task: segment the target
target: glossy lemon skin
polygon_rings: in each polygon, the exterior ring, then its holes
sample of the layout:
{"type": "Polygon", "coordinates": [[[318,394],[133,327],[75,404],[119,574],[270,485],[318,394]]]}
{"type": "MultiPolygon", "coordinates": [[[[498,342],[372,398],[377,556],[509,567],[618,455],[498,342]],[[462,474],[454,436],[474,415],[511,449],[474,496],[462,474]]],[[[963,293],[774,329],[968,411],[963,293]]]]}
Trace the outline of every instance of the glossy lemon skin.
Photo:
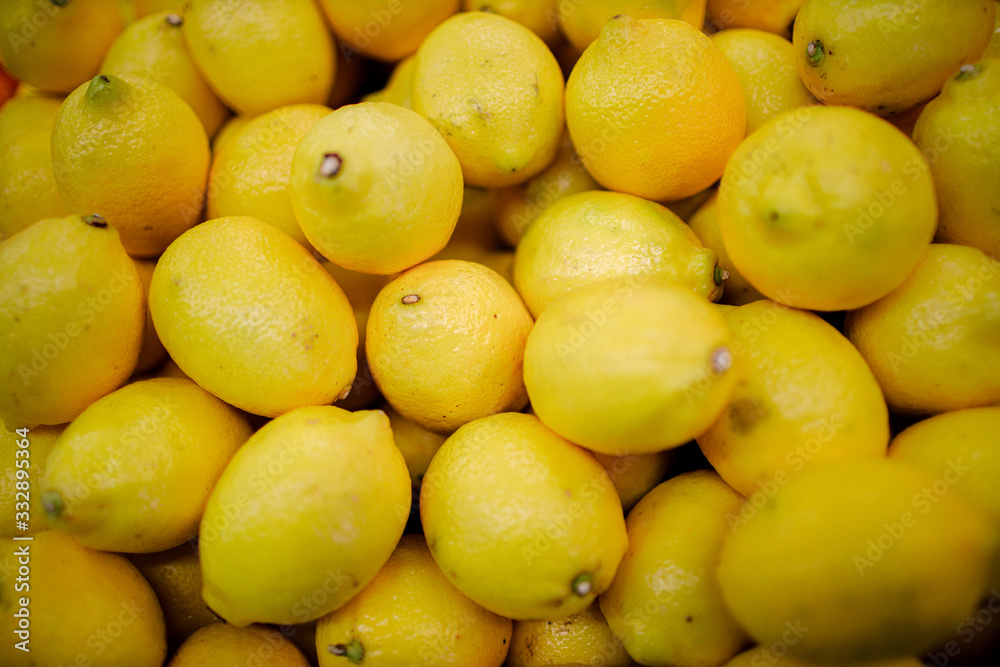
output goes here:
{"type": "Polygon", "coordinates": [[[241,627],[252,623],[299,624],[314,620],[342,606],[372,579],[391,554],[403,531],[411,504],[410,480],[404,459],[394,444],[388,420],[380,411],[349,412],[330,406],[316,406],[297,409],[269,422],[243,446],[226,469],[210,497],[201,526],[199,543],[204,583],[203,596],[210,608],[230,623],[241,627]]]}
{"type": "Polygon", "coordinates": [[[515,621],[507,663],[511,667],[550,667],[554,665],[588,665],[601,664],[607,667],[632,667],[636,664],[629,656],[621,642],[612,633],[596,601],[582,611],[562,618],[546,621],[515,621]]]}
{"type": "Polygon", "coordinates": [[[269,224],[249,217],[228,217],[202,223],[178,239],[159,260],[149,289],[152,317],[161,341],[182,370],[206,389],[231,404],[252,413],[273,417],[300,406],[328,404],[346,390],[356,373],[357,328],[350,305],[336,282],[298,242],[269,224]]]}
{"type": "Polygon", "coordinates": [[[606,472],[589,453],[556,435],[532,415],[505,413],[471,421],[448,439],[431,462],[421,487],[420,512],[428,547],[450,583],[483,607],[515,620],[549,620],[582,611],[608,586],[626,547],[625,526],[617,493],[606,472]]]}
{"type": "Polygon", "coordinates": [[[93,226],[77,215],[65,218],[42,220],[0,244],[0,377],[5,378],[4,390],[0,394],[0,418],[14,429],[37,424],[62,424],[72,420],[94,401],[117,388],[131,375],[137,360],[143,337],[145,299],[137,270],[123,248],[117,231],[111,226],[93,226]]]}

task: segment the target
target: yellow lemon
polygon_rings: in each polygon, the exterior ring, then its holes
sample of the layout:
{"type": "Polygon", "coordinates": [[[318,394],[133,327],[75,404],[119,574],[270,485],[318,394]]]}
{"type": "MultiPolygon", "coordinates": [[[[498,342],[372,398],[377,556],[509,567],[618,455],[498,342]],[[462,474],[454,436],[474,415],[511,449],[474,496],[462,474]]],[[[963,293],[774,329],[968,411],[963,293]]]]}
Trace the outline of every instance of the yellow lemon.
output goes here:
{"type": "Polygon", "coordinates": [[[145,76],[171,89],[187,103],[201,120],[208,136],[213,136],[229,114],[228,110],[215,95],[195,66],[188,51],[184,37],[184,19],[176,13],[163,12],[147,16],[127,26],[108,51],[101,66],[101,73],[122,76],[126,75],[145,76]]]}
{"type": "Polygon", "coordinates": [[[597,40],[584,53],[574,67],[566,88],[566,120],[572,141],[590,175],[607,188],[655,200],[677,200],[706,189],[721,176],[729,158],[746,132],[746,106],[739,80],[721,51],[703,33],[682,21],[666,19],[635,19],[623,14],[608,21],[597,40]]]}
{"type": "Polygon", "coordinates": [[[429,258],[445,246],[461,211],[462,175],[458,160],[432,125],[416,113],[395,104],[371,102],[342,107],[315,124],[302,139],[294,153],[291,169],[291,201],[295,216],[307,239],[324,257],[346,268],[367,273],[394,274],[429,258]]]}
{"type": "Polygon", "coordinates": [[[213,623],[198,630],[183,644],[169,663],[168,667],[202,667],[209,664],[215,667],[244,667],[255,663],[266,664],[270,667],[308,667],[309,663],[292,642],[276,629],[261,625],[237,627],[224,623],[213,623]]]}
{"type": "Polygon", "coordinates": [[[910,140],[888,122],[854,108],[811,106],[791,110],[770,121],[743,142],[727,166],[719,189],[718,212],[721,237],[736,268],[752,285],[769,298],[800,309],[835,310],[858,308],[882,297],[901,284],[918,261],[933,237],[938,210],[927,162],[910,140]]]}
{"type": "Polygon", "coordinates": [[[396,549],[372,581],[344,606],[321,619],[317,627],[316,641],[320,667],[338,667],[348,663],[377,667],[394,667],[398,665],[449,664],[470,667],[499,667],[504,664],[511,636],[511,621],[481,607],[453,587],[433,559],[421,534],[402,537],[396,549]]]}
{"type": "Polygon", "coordinates": [[[425,263],[401,275],[384,287],[373,304],[367,327],[367,356],[375,380],[383,395],[402,416],[434,432],[449,433],[468,421],[496,413],[523,408],[528,402],[522,375],[522,360],[525,343],[533,324],[531,316],[512,286],[498,273],[480,264],[459,260],[444,260],[425,263]]]}
{"type": "Polygon", "coordinates": [[[424,478],[420,499],[420,514],[429,549],[450,583],[490,611],[519,620],[553,619],[583,611],[608,587],[626,548],[625,523],[613,484],[591,454],[554,434],[533,416],[506,412],[470,422],[451,435],[434,458],[424,478]]]}
{"type": "Polygon", "coordinates": [[[384,88],[366,95],[362,100],[366,102],[383,102],[396,104],[408,109],[413,109],[412,94],[415,57],[410,56],[398,62],[394,68],[384,88]]]}
{"type": "Polygon", "coordinates": [[[197,535],[198,525],[209,495],[230,458],[250,435],[250,427],[239,412],[187,379],[158,378],[129,384],[93,403],[67,427],[48,459],[41,489],[43,502],[51,527],[71,535],[85,546],[108,551],[131,552],[153,552],[171,548],[197,535]]]}
{"type": "Polygon", "coordinates": [[[622,193],[591,191],[568,196],[559,200],[546,209],[528,229],[518,245],[514,269],[515,285],[534,315],[539,316],[558,299],[587,285],[612,278],[642,281],[653,277],[668,279],[686,287],[693,293],[707,299],[716,299],[721,295],[722,274],[717,268],[715,253],[704,247],[690,228],[662,205],[622,193]]]}
{"type": "Polygon", "coordinates": [[[954,243],[976,247],[996,259],[1000,259],[1000,189],[994,186],[1000,181],[1000,60],[990,59],[963,67],[959,74],[945,82],[942,93],[925,107],[914,129],[913,140],[927,157],[939,202],[940,214],[936,239],[944,243],[954,243]]]}
{"type": "Polygon", "coordinates": [[[718,219],[718,199],[717,192],[712,192],[710,197],[689,220],[689,226],[706,248],[714,251],[717,257],[717,265],[722,271],[720,277],[725,276],[724,290],[720,300],[724,303],[738,306],[765,298],[735,267],[723,242],[718,219]]]}
{"type": "Polygon", "coordinates": [[[66,216],[68,212],[59,195],[54,174],[51,153],[51,128],[22,132],[0,146],[0,240],[10,236],[40,220],[66,216]]]}
{"type": "Polygon", "coordinates": [[[624,15],[637,19],[675,19],[683,21],[700,30],[704,21],[706,9],[706,0],[574,0],[570,2],[558,2],[558,25],[572,46],[581,52],[598,38],[603,26],[611,19],[624,15]]]}
{"type": "Polygon", "coordinates": [[[795,51],[792,43],[780,36],[764,31],[751,29],[735,29],[721,31],[711,37],[712,42],[723,52],[740,82],[746,101],[746,134],[750,134],[772,118],[787,110],[818,103],[803,83],[795,67],[795,51]]]}
{"type": "Polygon", "coordinates": [[[36,534],[31,542],[0,541],[0,609],[0,630],[7,640],[0,644],[0,662],[7,667],[29,667],[79,664],[126,665],[133,667],[161,667],[166,657],[166,643],[163,615],[153,591],[137,570],[123,556],[89,550],[69,537],[54,530],[36,534]],[[28,586],[16,581],[16,575],[25,563],[30,571],[28,586]],[[28,615],[29,627],[25,628],[14,615],[23,608],[28,615]]]}
{"type": "Polygon", "coordinates": [[[766,0],[762,1],[736,0],[707,0],[706,13],[706,27],[716,31],[734,28],[748,28],[766,31],[784,36],[790,36],[793,22],[804,0],[766,0]]]}
{"type": "Polygon", "coordinates": [[[157,256],[178,236],[200,220],[210,158],[208,140],[203,126],[191,108],[171,90],[148,79],[130,76],[99,75],[73,92],[62,105],[53,129],[52,156],[60,196],[68,209],[100,214],[122,234],[122,242],[129,254],[140,257],[157,256]]]}
{"type": "Polygon", "coordinates": [[[659,485],[643,498],[627,517],[629,547],[611,586],[600,598],[600,605],[613,632],[624,644],[630,655],[644,665],[691,667],[721,663],[738,651],[746,642],[745,634],[726,609],[714,576],[724,542],[729,533],[728,515],[739,510],[742,498],[713,472],[697,471],[675,477],[659,485]]]}
{"type": "Polygon", "coordinates": [[[197,548],[192,542],[168,550],[155,553],[129,555],[129,559],[137,568],[152,587],[162,607],[169,645],[176,647],[182,643],[192,634],[201,628],[218,621],[218,617],[208,608],[201,596],[203,582],[197,548]]]}
{"type": "Polygon", "coordinates": [[[736,524],[723,548],[717,574],[724,601],[738,622],[764,647],[783,640],[789,656],[812,661],[848,663],[907,656],[928,650],[950,635],[983,594],[996,559],[997,533],[985,516],[954,493],[934,489],[934,478],[914,467],[891,459],[832,463],[803,472],[792,480],[746,521],[736,524]]]}
{"type": "Polygon", "coordinates": [[[381,408],[389,418],[395,444],[405,459],[413,487],[418,489],[431,461],[446,439],[445,436],[428,430],[405,418],[388,404],[384,404],[381,408]]]}
{"type": "Polygon", "coordinates": [[[256,622],[283,624],[305,623],[339,608],[369,583],[391,554],[403,531],[411,501],[409,476],[402,455],[394,445],[388,419],[379,411],[347,412],[329,405],[299,408],[267,423],[236,454],[212,493],[202,521],[199,544],[204,582],[203,597],[212,609],[229,622],[241,626],[256,622]]]}
{"type": "Polygon", "coordinates": [[[207,215],[209,219],[228,216],[251,216],[273,225],[303,245],[308,244],[292,210],[290,184],[292,160],[299,142],[314,125],[332,112],[328,107],[314,104],[301,104],[280,107],[250,120],[220,147],[217,145],[209,177],[207,204],[207,215]]]}
{"type": "Polygon", "coordinates": [[[631,667],[635,665],[622,644],[612,633],[596,602],[581,611],[559,619],[518,621],[514,623],[509,656],[506,664],[510,667],[550,667],[554,665],[601,665],[605,667],[631,667]]]}
{"type": "Polygon", "coordinates": [[[122,18],[116,0],[54,0],[6,0],[0,8],[0,32],[5,36],[0,42],[0,62],[17,78],[46,92],[68,93],[95,75],[106,52],[123,28],[122,18]]]}
{"type": "Polygon", "coordinates": [[[977,61],[983,54],[992,35],[996,8],[993,0],[967,0],[957,3],[947,0],[874,0],[860,4],[850,0],[804,0],[795,21],[793,36],[798,71],[808,89],[825,104],[854,106],[881,115],[900,113],[926,102],[937,94],[948,77],[956,73],[961,65],[977,61]]]}
{"type": "Polygon", "coordinates": [[[208,83],[223,102],[240,114],[258,115],[275,108],[300,103],[324,104],[329,94],[335,74],[334,46],[320,9],[313,0],[253,0],[238,2],[227,0],[189,0],[184,13],[184,34],[191,56],[208,83]]]}
{"type": "Polygon", "coordinates": [[[564,132],[557,155],[551,164],[536,176],[523,183],[493,191],[493,207],[496,211],[497,225],[502,236],[509,245],[516,246],[529,226],[544,210],[563,197],[580,192],[599,189],[599,185],[587,172],[574,149],[568,133],[564,132]]]}
{"type": "Polygon", "coordinates": [[[673,452],[668,450],[647,454],[618,456],[598,453],[594,453],[596,459],[605,469],[614,484],[626,515],[635,506],[637,502],[665,478],[670,467],[673,452]]]}
{"type": "Polygon", "coordinates": [[[877,382],[862,356],[836,329],[811,313],[790,308],[762,299],[722,314],[734,334],[732,349],[739,381],[720,417],[704,432],[695,435],[703,452],[724,480],[748,498],[774,495],[775,490],[804,469],[837,460],[884,457],[889,439],[888,411],[877,382]]]}
{"type": "Polygon", "coordinates": [[[524,359],[524,379],[534,411],[546,426],[575,443],[606,455],[645,454],[679,446],[705,430],[716,419],[736,385],[737,376],[729,370],[732,360],[729,346],[732,337],[720,313],[708,301],[691,293],[686,287],[659,279],[624,277],[586,285],[555,302],[539,318],[528,339],[524,359]]]}
{"type": "Polygon", "coordinates": [[[62,99],[53,97],[36,97],[17,97],[7,101],[0,108],[0,148],[7,144],[10,140],[22,133],[37,130],[46,130],[51,134],[55,119],[62,103],[62,99]]]}
{"type": "Polygon", "coordinates": [[[414,110],[426,118],[443,136],[458,158],[467,184],[485,187],[501,187],[522,182],[541,172],[555,157],[563,123],[563,77],[555,58],[541,39],[527,28],[509,19],[488,12],[465,12],[449,18],[431,32],[418,49],[414,65],[412,97],[414,110]]]}
{"type": "Polygon", "coordinates": [[[526,27],[537,35],[548,44],[556,44],[560,38],[560,33],[558,23],[555,19],[558,15],[559,0],[463,0],[462,4],[464,11],[483,11],[495,13],[510,19],[526,27]]]}
{"type": "Polygon", "coordinates": [[[149,288],[155,268],[155,261],[149,260],[135,260],[137,271],[145,294],[147,299],[147,303],[143,341],[135,371],[137,373],[147,372],[159,366],[167,356],[166,351],[159,339],[152,320],[151,312],[148,306],[148,296],[149,288]]]}
{"type": "Polygon", "coordinates": [[[460,0],[319,0],[341,44],[341,48],[352,54],[360,54],[382,60],[397,61],[414,53],[425,38],[435,27],[458,10],[460,0]]]}
{"type": "Polygon", "coordinates": [[[254,118],[253,116],[239,115],[233,115],[228,118],[220,127],[212,139],[211,146],[213,156],[218,156],[229,141],[237,136],[242,129],[254,118]]]}
{"type": "Polygon", "coordinates": [[[61,424],[72,420],[94,401],[119,387],[133,372],[143,339],[145,298],[136,267],[123,248],[116,230],[98,216],[73,216],[40,221],[0,244],[0,376],[6,379],[0,395],[0,418],[13,429],[36,424],[61,424]]]}
{"type": "Polygon", "coordinates": [[[889,406],[897,411],[912,413],[934,413],[993,404],[1000,400],[1000,271],[1000,263],[974,248],[935,243],[929,247],[918,265],[901,286],[884,298],[866,307],[848,314],[845,331],[871,367],[882,388],[889,406]]]}
{"type": "Polygon", "coordinates": [[[195,227],[172,244],[158,262],[150,289],[150,307],[158,335],[174,361],[199,384],[228,403],[252,413],[273,417],[300,406],[328,404],[348,388],[356,373],[357,330],[350,304],[334,280],[303,247],[281,231],[252,217],[219,218],[195,227]]]}
{"type": "Polygon", "coordinates": [[[41,481],[49,454],[65,427],[61,426],[43,426],[31,428],[9,428],[0,420],[0,495],[8,500],[0,513],[0,538],[4,539],[40,532],[49,528],[40,496],[41,481]]]}

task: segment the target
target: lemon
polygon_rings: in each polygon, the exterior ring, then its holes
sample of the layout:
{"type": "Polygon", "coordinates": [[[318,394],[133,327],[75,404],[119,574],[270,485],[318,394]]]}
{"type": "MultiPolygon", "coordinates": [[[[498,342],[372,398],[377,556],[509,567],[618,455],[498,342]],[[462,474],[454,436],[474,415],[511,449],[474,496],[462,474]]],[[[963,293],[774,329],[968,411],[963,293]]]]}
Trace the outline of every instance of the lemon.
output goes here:
{"type": "Polygon", "coordinates": [[[32,542],[0,541],[0,611],[0,629],[6,640],[0,644],[0,662],[7,667],[27,667],[81,664],[139,667],[161,667],[167,654],[163,616],[154,593],[138,571],[123,556],[90,550],[80,545],[71,538],[55,531],[46,531],[35,535],[32,542]],[[17,583],[15,575],[27,559],[30,581],[17,583]],[[26,608],[29,628],[20,623],[14,613],[26,608]],[[15,648],[23,640],[22,648],[15,648]]]}
{"type": "Polygon", "coordinates": [[[346,268],[367,273],[394,274],[427,259],[445,246],[461,211],[462,177],[460,164],[444,140],[427,121],[414,112],[394,104],[371,102],[342,107],[315,124],[304,136],[295,151],[291,169],[291,200],[295,216],[310,243],[326,258],[346,268]]]}
{"type": "Polygon", "coordinates": [[[690,219],[689,226],[706,248],[716,253],[717,265],[721,270],[721,275],[726,275],[723,293],[720,300],[729,305],[742,305],[765,298],[735,267],[724,244],[719,227],[718,212],[718,193],[714,190],[710,196],[690,219]]]}
{"type": "Polygon", "coordinates": [[[565,438],[597,452],[616,455],[652,453],[681,445],[705,430],[716,419],[736,385],[737,375],[729,371],[732,359],[729,347],[732,337],[721,315],[708,301],[691,293],[687,287],[656,279],[627,277],[595,283],[578,289],[550,306],[539,318],[527,341],[524,358],[524,379],[533,409],[544,424],[565,438]]]}
{"type": "Polygon", "coordinates": [[[746,636],[725,607],[714,574],[725,539],[729,535],[728,515],[739,510],[742,498],[713,472],[697,471],[675,477],[659,485],[643,498],[628,516],[627,524],[629,547],[611,586],[600,598],[601,608],[611,629],[624,644],[630,655],[643,665],[684,666],[719,665],[746,643],[746,636]]]}
{"type": "Polygon", "coordinates": [[[396,549],[372,581],[344,606],[321,619],[317,627],[316,641],[321,667],[335,667],[352,663],[372,667],[444,663],[474,667],[499,667],[503,665],[511,635],[511,621],[482,608],[452,586],[433,559],[422,536],[408,535],[403,537],[396,549]]]}
{"type": "Polygon", "coordinates": [[[672,280],[687,287],[691,292],[707,299],[717,299],[721,293],[722,274],[716,268],[716,254],[703,247],[694,232],[675,215],[661,205],[622,193],[598,191],[590,191],[564,197],[547,208],[529,228],[518,245],[514,269],[515,285],[536,318],[561,297],[593,283],[614,278],[643,281],[653,277],[672,280]]]}
{"type": "Polygon", "coordinates": [[[594,453],[596,459],[605,469],[616,488],[626,515],[636,504],[643,497],[666,477],[672,458],[672,451],[667,450],[648,454],[616,456],[598,453],[594,453]]]}
{"type": "Polygon", "coordinates": [[[202,667],[209,664],[215,667],[243,667],[254,664],[266,664],[270,667],[308,667],[309,663],[292,642],[276,629],[261,625],[253,625],[241,628],[224,623],[213,623],[197,631],[183,644],[170,662],[168,667],[202,667]]]}
{"type": "Polygon", "coordinates": [[[167,356],[166,351],[159,339],[152,320],[151,312],[148,306],[148,296],[149,288],[155,268],[155,261],[149,260],[134,260],[147,302],[143,340],[135,370],[136,373],[147,372],[160,365],[167,356]]]}
{"type": "Polygon", "coordinates": [[[836,462],[808,470],[789,481],[774,498],[745,521],[737,524],[723,548],[717,574],[723,598],[736,620],[763,646],[783,641],[789,656],[812,661],[849,663],[913,655],[929,649],[948,637],[976,604],[987,583],[996,556],[997,534],[987,519],[955,493],[937,487],[933,476],[894,460],[836,462]]]}
{"type": "Polygon", "coordinates": [[[530,224],[534,222],[544,210],[563,197],[581,192],[599,189],[597,182],[587,173],[574,149],[568,133],[564,132],[560,144],[558,153],[552,163],[536,176],[523,183],[493,191],[493,206],[496,210],[497,225],[502,236],[509,245],[516,246],[530,224]]]}
{"type": "Polygon", "coordinates": [[[254,116],[240,115],[233,115],[228,118],[220,127],[212,139],[211,146],[213,156],[218,156],[229,141],[237,136],[242,129],[251,121],[253,120],[254,116]]]}
{"type": "Polygon", "coordinates": [[[329,405],[299,408],[269,422],[249,439],[229,464],[211,495],[201,526],[199,545],[204,579],[203,597],[212,609],[229,622],[241,626],[254,622],[285,624],[314,620],[342,606],[371,580],[390,555],[403,531],[411,501],[409,476],[402,455],[394,445],[388,419],[379,411],[348,412],[329,405]]]}
{"type": "Polygon", "coordinates": [[[570,2],[560,2],[558,8],[558,24],[566,38],[578,51],[582,51],[598,38],[603,26],[611,19],[626,15],[636,19],[675,19],[683,21],[700,30],[705,17],[706,0],[574,0],[570,2]]]}
{"type": "Polygon", "coordinates": [[[721,31],[711,37],[712,42],[723,52],[740,82],[746,101],[746,134],[750,134],[772,118],[787,110],[818,103],[803,83],[796,68],[794,47],[787,39],[771,33],[752,29],[734,29],[721,31]]]}
{"type": "Polygon", "coordinates": [[[14,426],[9,428],[0,420],[0,495],[7,499],[0,514],[0,538],[8,538],[36,533],[49,528],[42,504],[39,489],[49,455],[64,427],[60,426],[39,426],[18,432],[14,426]],[[19,521],[27,523],[27,528],[21,528],[19,521]]]}
{"type": "Polygon", "coordinates": [[[0,149],[19,134],[36,130],[45,130],[51,133],[56,116],[62,103],[62,99],[53,97],[16,97],[0,106],[0,149]]]}
{"type": "Polygon", "coordinates": [[[145,301],[137,270],[121,245],[117,231],[97,215],[42,220],[0,244],[0,374],[6,381],[0,396],[0,418],[13,429],[36,424],[61,424],[72,420],[94,401],[122,385],[134,369],[142,343],[145,301]]]}
{"type": "Polygon", "coordinates": [[[203,583],[197,549],[193,543],[187,543],[166,551],[144,554],[132,554],[128,557],[155,591],[163,612],[169,646],[178,646],[199,629],[219,620],[200,597],[203,583]]]}
{"type": "Polygon", "coordinates": [[[229,114],[228,110],[215,95],[196,67],[188,51],[184,37],[184,19],[176,13],[162,12],[147,16],[127,26],[108,51],[101,66],[101,73],[119,76],[131,75],[148,77],[172,90],[188,104],[200,119],[208,136],[213,136],[229,114]]]}
{"type": "Polygon", "coordinates": [[[304,248],[283,232],[252,217],[218,218],[195,227],[172,244],[158,262],[150,289],[150,307],[158,335],[172,358],[188,376],[225,401],[251,413],[273,417],[300,406],[328,404],[348,389],[356,371],[357,330],[350,304],[334,280],[304,248]]]}
{"type": "Polygon", "coordinates": [[[729,158],[746,132],[746,106],[740,82],[722,52],[699,30],[682,21],[670,19],[635,19],[623,14],[607,21],[598,38],[584,53],[573,68],[566,89],[566,120],[572,141],[590,175],[607,188],[655,200],[677,200],[706,189],[721,176],[729,158]]]}
{"type": "Polygon", "coordinates": [[[223,102],[238,113],[255,116],[275,108],[300,103],[322,104],[328,97],[335,74],[334,46],[320,9],[313,0],[252,0],[241,2],[226,0],[189,0],[184,13],[184,34],[191,56],[208,83],[223,102]]]}
{"type": "Polygon", "coordinates": [[[51,154],[51,128],[23,132],[12,138],[0,147],[0,240],[10,236],[42,219],[61,217],[69,214],[59,196],[54,175],[51,154]]]}
{"type": "Polygon", "coordinates": [[[50,526],[71,535],[82,544],[95,549],[124,552],[153,552],[171,548],[197,535],[198,525],[210,492],[233,454],[252,432],[241,414],[187,379],[159,378],[129,384],[93,403],[66,428],[49,457],[40,491],[50,526]]]}
{"type": "Polygon", "coordinates": [[[397,63],[383,89],[370,93],[363,98],[363,102],[383,102],[396,104],[408,109],[413,109],[412,97],[413,77],[415,62],[415,56],[408,56],[397,63]]]}
{"type": "Polygon", "coordinates": [[[996,9],[993,0],[968,0],[958,3],[947,0],[874,0],[861,4],[848,0],[805,0],[796,18],[793,35],[798,71],[808,89],[825,104],[854,106],[881,115],[900,113],[926,102],[937,94],[948,77],[956,73],[961,65],[977,61],[983,54],[992,35],[996,9]]]}
{"type": "Polygon", "coordinates": [[[122,20],[116,0],[76,0],[72,1],[6,0],[0,8],[0,32],[5,36],[0,42],[0,61],[15,77],[44,91],[68,93],[95,75],[104,55],[123,27],[122,20]]]}
{"type": "Polygon", "coordinates": [[[510,651],[506,665],[510,667],[549,667],[553,665],[601,665],[605,667],[631,667],[636,664],[630,658],[621,642],[613,635],[596,602],[580,612],[558,619],[546,621],[518,621],[514,623],[510,651]]]}
{"type": "Polygon", "coordinates": [[[435,27],[457,11],[460,0],[319,0],[341,44],[341,48],[351,55],[360,53],[367,56],[386,61],[397,61],[414,53],[425,38],[435,27]]]}
{"type": "MultiPolygon", "coordinates": [[[[725,663],[722,667],[762,667],[766,666],[781,667],[817,667],[821,665],[832,665],[828,661],[820,662],[807,662],[788,656],[784,642],[777,642],[771,647],[761,646],[741,653],[725,663]]],[[[883,660],[861,662],[850,662],[850,667],[922,667],[923,663],[917,658],[911,657],[883,660]]],[[[835,664],[846,664],[844,663],[831,663],[835,664]]]]}
{"type": "Polygon", "coordinates": [[[431,461],[447,437],[428,430],[403,417],[387,403],[380,408],[389,418],[395,444],[402,454],[406,463],[413,487],[418,489],[431,461]]]}
{"type": "Polygon", "coordinates": [[[467,184],[485,187],[501,187],[522,182],[541,172],[555,158],[563,122],[563,77],[555,58],[541,39],[527,28],[509,19],[488,12],[465,12],[447,19],[427,36],[416,53],[413,77],[412,101],[414,110],[426,118],[443,136],[457,157],[467,184]]]}
{"type": "Polygon", "coordinates": [[[142,257],[159,255],[177,236],[200,220],[210,158],[208,140],[201,122],[188,105],[171,90],[148,79],[130,76],[119,77],[101,75],[74,91],[64,102],[55,122],[52,138],[52,156],[60,196],[68,209],[100,214],[121,232],[122,242],[129,254],[142,257]]]}
{"type": "Polygon", "coordinates": [[[766,31],[784,36],[790,36],[793,22],[804,0],[768,0],[764,1],[730,0],[707,0],[706,13],[706,26],[714,30],[723,30],[733,28],[748,28],[766,31]]]}
{"type": "Polygon", "coordinates": [[[1000,424],[1000,406],[955,411],[935,416],[913,425],[898,434],[890,444],[889,457],[914,464],[945,483],[951,485],[990,517],[996,526],[1000,526],[1000,493],[995,483],[1000,466],[1000,453],[994,445],[1000,424]]]}
{"type": "Polygon", "coordinates": [[[718,204],[719,226],[725,246],[737,270],[765,296],[790,306],[818,310],[855,309],[882,297],[901,284],[919,260],[933,236],[937,215],[933,184],[926,161],[909,139],[887,122],[859,110],[842,107],[807,106],[794,109],[774,118],[744,141],[731,158],[721,182],[718,204]]]}
{"type": "Polygon", "coordinates": [[[523,408],[528,401],[522,378],[522,358],[526,340],[534,322],[514,288],[498,273],[480,264],[461,260],[441,260],[420,265],[399,276],[382,289],[372,306],[367,328],[367,356],[376,384],[392,406],[404,417],[429,430],[447,434],[467,422],[496,413],[523,408]]]}
{"type": "Polygon", "coordinates": [[[1000,263],[974,248],[944,244],[934,244],[928,248],[920,262],[902,286],[874,304],[848,314],[845,331],[872,368],[892,410],[911,413],[933,413],[992,404],[1000,400],[1000,263]]]}
{"type": "Polygon", "coordinates": [[[554,619],[582,611],[609,586],[626,547],[625,525],[618,496],[606,472],[589,453],[554,434],[532,415],[506,413],[478,419],[460,428],[442,446],[425,474],[420,499],[420,513],[429,550],[451,584],[490,611],[518,620],[554,619]]]}
{"type": "Polygon", "coordinates": [[[938,198],[940,210],[937,238],[942,243],[954,243],[976,247],[996,259],[1000,259],[1000,192],[995,186],[1000,177],[1000,60],[990,59],[964,67],[959,74],[945,82],[941,95],[928,104],[917,123],[913,135],[914,141],[928,159],[938,198]]]}
{"type": "Polygon", "coordinates": [[[465,11],[480,11],[491,12],[508,18],[526,27],[537,35],[548,44],[556,44],[561,38],[558,22],[554,19],[558,14],[559,0],[463,0],[462,6],[465,11]]]}
{"type": "Polygon", "coordinates": [[[290,184],[292,160],[299,142],[316,123],[331,113],[329,107],[313,104],[300,104],[277,108],[250,120],[221,146],[217,145],[209,177],[207,213],[209,219],[228,216],[251,216],[273,225],[304,245],[308,244],[292,210],[290,184]]]}
{"type": "Polygon", "coordinates": [[[696,438],[704,454],[726,482],[747,497],[766,498],[804,469],[839,460],[884,457],[889,440],[888,412],[876,379],[860,354],[835,328],[814,315],[762,299],[727,312],[723,316],[734,334],[732,349],[739,381],[718,420],[696,438]]]}

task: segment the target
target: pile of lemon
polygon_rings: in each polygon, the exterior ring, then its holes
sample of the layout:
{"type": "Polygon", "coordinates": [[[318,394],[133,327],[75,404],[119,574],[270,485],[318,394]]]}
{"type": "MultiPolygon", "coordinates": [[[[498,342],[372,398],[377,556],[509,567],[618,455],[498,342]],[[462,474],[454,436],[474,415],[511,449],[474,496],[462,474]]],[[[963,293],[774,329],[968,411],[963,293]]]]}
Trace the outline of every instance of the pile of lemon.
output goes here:
{"type": "Polygon", "coordinates": [[[991,0],[5,0],[0,5],[0,610],[0,664],[4,666],[555,666],[989,665],[1000,648],[1000,6],[991,0]]]}

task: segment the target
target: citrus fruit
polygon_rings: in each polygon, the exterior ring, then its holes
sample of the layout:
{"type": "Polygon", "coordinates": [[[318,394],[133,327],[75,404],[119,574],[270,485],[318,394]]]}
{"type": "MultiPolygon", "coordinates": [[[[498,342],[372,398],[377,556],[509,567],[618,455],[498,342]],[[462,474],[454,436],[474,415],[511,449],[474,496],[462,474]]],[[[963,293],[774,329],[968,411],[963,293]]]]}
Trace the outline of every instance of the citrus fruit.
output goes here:
{"type": "Polygon", "coordinates": [[[352,54],[359,54],[386,61],[397,61],[415,52],[420,44],[435,27],[458,10],[460,0],[422,0],[417,2],[404,0],[319,0],[341,44],[341,48],[352,54]]]}
{"type": "Polygon", "coordinates": [[[602,28],[609,20],[626,14],[635,19],[677,19],[683,21],[700,30],[705,17],[706,0],[574,0],[570,2],[558,2],[558,24],[566,38],[575,49],[581,52],[597,39],[602,28]]]}
{"type": "Polygon", "coordinates": [[[0,147],[0,239],[8,237],[42,219],[62,217],[69,214],[60,198],[56,184],[51,155],[51,128],[23,132],[12,138],[0,147]]]}
{"type": "Polygon", "coordinates": [[[266,664],[272,667],[308,667],[309,663],[292,642],[276,629],[261,625],[237,627],[224,623],[213,623],[198,630],[183,644],[170,662],[168,667],[200,667],[207,664],[216,667],[242,667],[261,660],[261,656],[267,656],[266,664]]]}
{"type": "Polygon", "coordinates": [[[555,620],[518,621],[514,623],[510,649],[506,664],[512,667],[549,667],[553,665],[602,665],[606,667],[631,667],[635,665],[620,642],[612,633],[596,602],[580,612],[555,620]]]}
{"type": "Polygon", "coordinates": [[[688,225],[705,247],[715,252],[717,259],[717,265],[726,276],[722,295],[719,301],[731,305],[741,305],[765,298],[735,267],[724,244],[719,227],[718,212],[718,194],[714,191],[711,195],[689,220],[688,225]]]}

